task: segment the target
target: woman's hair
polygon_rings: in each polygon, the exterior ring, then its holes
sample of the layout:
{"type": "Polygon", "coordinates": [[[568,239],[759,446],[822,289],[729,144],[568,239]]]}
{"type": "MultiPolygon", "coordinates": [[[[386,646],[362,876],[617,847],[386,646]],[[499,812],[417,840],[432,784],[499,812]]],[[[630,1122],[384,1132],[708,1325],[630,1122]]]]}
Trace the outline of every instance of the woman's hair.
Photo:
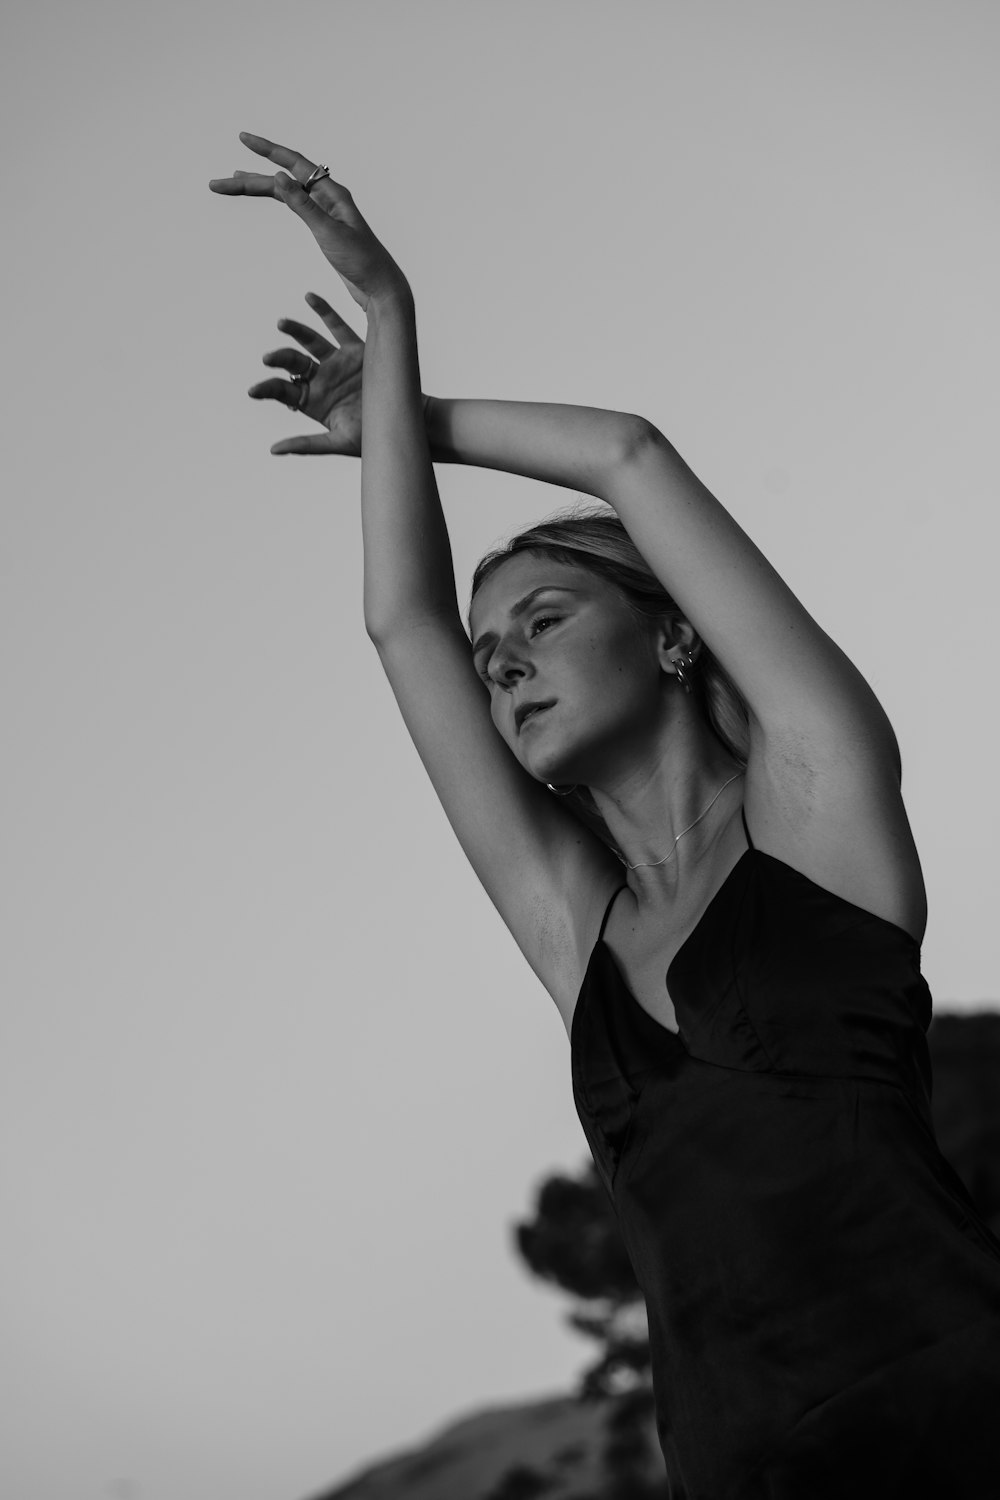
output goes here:
{"type": "MultiPolygon", "coordinates": [[[[558,562],[582,568],[614,586],[638,619],[684,619],[683,613],[646,563],[616,514],[605,506],[582,505],[558,513],[512,537],[509,541],[486,554],[476,566],[471,587],[472,600],[483,583],[510,557],[522,552],[551,557],[558,562]]],[[[748,714],[744,698],[703,640],[695,665],[688,674],[694,698],[708,724],[729,753],[745,769],[748,755],[748,714]]],[[[606,830],[589,793],[582,787],[565,799],[592,826],[596,817],[606,837],[606,830]]]]}

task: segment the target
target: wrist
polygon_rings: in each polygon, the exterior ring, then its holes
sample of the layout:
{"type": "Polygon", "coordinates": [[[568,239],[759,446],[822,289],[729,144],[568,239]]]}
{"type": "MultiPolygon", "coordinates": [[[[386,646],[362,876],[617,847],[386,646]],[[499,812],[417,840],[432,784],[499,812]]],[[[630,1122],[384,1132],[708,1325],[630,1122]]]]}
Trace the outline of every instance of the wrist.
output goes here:
{"type": "Polygon", "coordinates": [[[411,289],[407,282],[403,281],[387,287],[370,296],[365,306],[365,313],[370,323],[401,318],[411,320],[415,319],[415,305],[411,289]]]}
{"type": "Polygon", "coordinates": [[[461,457],[455,450],[450,418],[454,407],[454,402],[446,398],[434,397],[428,394],[423,396],[424,427],[432,459],[436,462],[463,462],[461,457]]]}

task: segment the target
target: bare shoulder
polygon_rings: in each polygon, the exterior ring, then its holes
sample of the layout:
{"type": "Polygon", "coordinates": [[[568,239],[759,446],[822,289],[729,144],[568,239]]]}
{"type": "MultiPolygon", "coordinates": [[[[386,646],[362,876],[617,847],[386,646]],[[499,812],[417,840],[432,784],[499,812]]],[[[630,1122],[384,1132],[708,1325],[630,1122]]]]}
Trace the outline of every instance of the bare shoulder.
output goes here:
{"type": "Polygon", "coordinates": [[[889,722],[881,713],[803,716],[795,725],[785,721],[766,729],[751,720],[751,744],[745,789],[745,813],[755,846],[790,865],[824,888],[902,928],[920,943],[926,926],[927,906],[922,870],[902,796],[898,748],[889,722]]]}
{"type": "Polygon", "coordinates": [[[579,995],[610,903],[625,884],[621,866],[612,861],[599,870],[592,870],[589,880],[580,883],[571,902],[562,905],[556,917],[561,941],[558,951],[553,950],[553,961],[547,978],[539,974],[555,1004],[567,1033],[571,1037],[573,1020],[579,995]]]}
{"type": "Polygon", "coordinates": [[[491,722],[489,696],[473,669],[469,641],[458,618],[429,618],[379,645],[379,653],[408,730],[464,852],[527,961],[564,1016],[571,1011],[609,894],[618,882],[619,865],[609,848],[553,794],[521,768],[491,722]]]}
{"type": "Polygon", "coordinates": [[[656,429],[636,423],[631,447],[612,479],[608,494],[644,557],[738,688],[751,716],[751,749],[746,792],[748,818],[758,823],[762,847],[832,890],[920,936],[926,919],[923,881],[900,790],[899,757],[893,730],[872,689],[852,661],[812,617],[762,552],[656,429]]]}

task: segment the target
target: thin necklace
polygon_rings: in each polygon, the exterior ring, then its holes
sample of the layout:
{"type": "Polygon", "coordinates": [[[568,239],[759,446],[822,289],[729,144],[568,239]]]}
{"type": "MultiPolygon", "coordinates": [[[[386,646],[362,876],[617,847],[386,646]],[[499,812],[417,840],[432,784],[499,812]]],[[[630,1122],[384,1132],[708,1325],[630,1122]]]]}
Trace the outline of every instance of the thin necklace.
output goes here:
{"type": "Polygon", "coordinates": [[[644,867],[658,867],[667,862],[675,852],[680,839],[703,819],[728,785],[743,775],[744,771],[738,771],[721,786],[708,804],[695,820],[677,836],[671,849],[662,859],[654,862],[639,862],[635,864],[629,864],[620,854],[617,856],[629,871],[644,867]]]}

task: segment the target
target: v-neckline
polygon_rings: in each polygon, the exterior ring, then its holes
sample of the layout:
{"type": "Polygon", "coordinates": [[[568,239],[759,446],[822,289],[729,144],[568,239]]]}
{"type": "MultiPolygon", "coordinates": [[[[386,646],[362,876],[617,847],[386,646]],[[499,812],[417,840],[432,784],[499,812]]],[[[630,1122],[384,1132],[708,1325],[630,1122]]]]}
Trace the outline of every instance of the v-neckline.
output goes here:
{"type": "MultiPolygon", "coordinates": [[[[574,1009],[570,1030],[570,1042],[572,1046],[576,1020],[598,950],[603,948],[617,976],[621,988],[631,1001],[658,1030],[676,1041],[682,1041],[682,1029],[679,1023],[676,1031],[660,1021],[646,1009],[632,992],[612,951],[604,939],[604,925],[593,947],[574,1009]]],[[[709,915],[748,856],[756,852],[754,846],[750,845],[740,855],[709,900],[694,926],[680,945],[667,967],[664,979],[664,988],[672,1005],[673,1001],[670,986],[670,976],[687,948],[692,944],[709,915]]],[[[614,895],[608,909],[621,891],[628,888],[624,884],[614,895]]]]}
{"type": "MultiPolygon", "coordinates": [[[[694,942],[711,913],[749,856],[757,856],[771,862],[830,898],[887,928],[918,954],[922,948],[919,940],[898,924],[853,902],[822,886],[785,861],[750,844],[739,857],[708,902],[695,925],[681,944],[667,968],[664,981],[668,996],[673,1004],[670,988],[671,974],[690,945],[694,942]]],[[[604,923],[592,949],[571,1018],[569,1037],[572,1050],[577,1020],[599,948],[604,949],[617,977],[621,988],[633,1004],[659,1032],[678,1044],[683,1044],[682,1027],[674,1031],[648,1012],[631,991],[614,956],[603,937],[604,923]]],[[[613,895],[608,907],[609,913],[614,900],[626,886],[621,886],[613,895]]]]}

